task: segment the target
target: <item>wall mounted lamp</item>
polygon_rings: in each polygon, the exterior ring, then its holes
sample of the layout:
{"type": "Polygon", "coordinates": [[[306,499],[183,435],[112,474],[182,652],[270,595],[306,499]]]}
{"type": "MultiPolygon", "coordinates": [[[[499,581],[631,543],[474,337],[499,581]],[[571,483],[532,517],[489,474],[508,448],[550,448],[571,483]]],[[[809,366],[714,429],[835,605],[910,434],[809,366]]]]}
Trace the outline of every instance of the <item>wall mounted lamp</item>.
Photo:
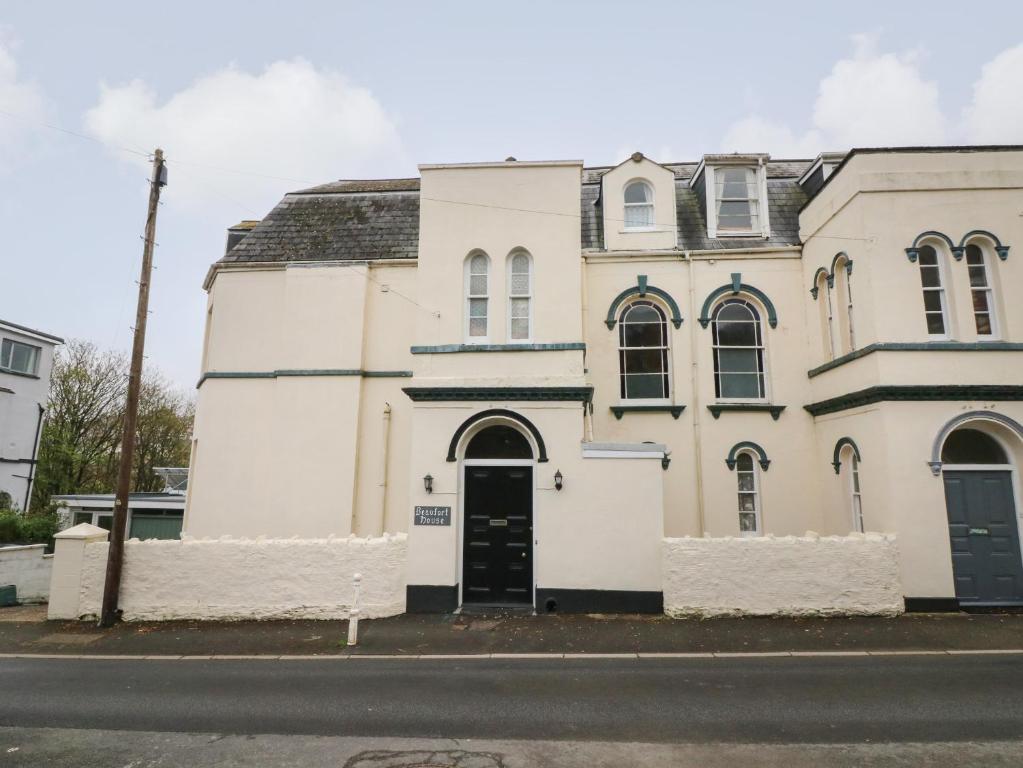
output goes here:
{"type": "Polygon", "coordinates": [[[432,494],[433,490],[433,479],[432,475],[428,474],[423,477],[424,487],[427,494],[432,494]]]}
{"type": "Polygon", "coordinates": [[[554,477],[554,485],[556,490],[559,491],[563,488],[563,476],[560,470],[556,470],[554,477]]]}

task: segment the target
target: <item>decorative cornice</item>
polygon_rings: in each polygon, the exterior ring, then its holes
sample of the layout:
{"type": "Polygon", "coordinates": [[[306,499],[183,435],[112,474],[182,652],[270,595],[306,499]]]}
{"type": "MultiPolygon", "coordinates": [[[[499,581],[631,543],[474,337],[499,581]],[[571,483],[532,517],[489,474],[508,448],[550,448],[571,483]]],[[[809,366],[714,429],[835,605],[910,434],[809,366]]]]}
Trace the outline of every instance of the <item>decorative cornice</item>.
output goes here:
{"type": "Polygon", "coordinates": [[[730,450],[725,460],[726,464],[730,470],[734,470],[737,462],[737,457],[740,452],[747,451],[752,451],[757,455],[758,461],[763,471],[767,471],[770,465],[771,461],[762,447],[756,443],[751,441],[741,441],[733,446],[730,450]]]}
{"type": "Polygon", "coordinates": [[[867,388],[803,406],[813,417],[847,410],[880,402],[899,401],[1023,401],[1023,385],[886,385],[867,388]]]}
{"type": "Polygon", "coordinates": [[[470,387],[406,387],[402,389],[414,402],[531,401],[573,401],[588,402],[592,399],[593,387],[551,386],[547,387],[470,387]]]}
{"type": "Polygon", "coordinates": [[[773,328],[777,326],[777,314],[773,304],[767,295],[755,287],[741,282],[741,273],[732,273],[732,282],[716,289],[708,295],[703,304],[699,321],[701,327],[706,328],[710,322],[710,311],[716,301],[722,296],[730,293],[734,295],[745,293],[754,297],[762,303],[767,312],[769,325],[773,328]]]}
{"type": "Polygon", "coordinates": [[[882,342],[874,343],[853,351],[810,370],[806,373],[810,379],[872,353],[882,351],[925,351],[990,352],[1023,351],[1023,343],[1013,342],[967,342],[942,341],[938,342],[882,342]]]}
{"type": "Polygon", "coordinates": [[[649,293],[663,300],[670,310],[670,318],[673,325],[676,329],[680,328],[682,319],[678,304],[667,292],[657,287],[648,285],[647,275],[637,275],[637,285],[626,289],[616,296],[608,310],[605,322],[609,330],[613,330],[617,321],[618,308],[629,298],[635,296],[645,297],[649,293]]]}
{"type": "Polygon", "coordinates": [[[558,342],[554,343],[535,343],[523,344],[519,343],[505,344],[456,344],[425,346],[412,346],[410,350],[411,354],[441,354],[464,353],[497,352],[535,352],[558,351],[585,351],[586,345],[582,342],[558,342]]]}
{"type": "Polygon", "coordinates": [[[677,420],[685,408],[685,405],[677,405],[665,404],[663,405],[624,405],[610,406],[610,410],[614,415],[617,420],[621,420],[624,414],[629,413],[670,413],[673,418],[677,420]]]}
{"type": "Polygon", "coordinates": [[[707,408],[715,419],[718,419],[723,412],[763,412],[770,413],[773,420],[777,421],[782,411],[786,409],[785,405],[760,404],[752,403],[734,403],[722,404],[709,404],[707,408]]]}
{"type": "Polygon", "coordinates": [[[392,370],[373,371],[358,369],[278,369],[271,371],[208,371],[203,374],[196,386],[200,387],[208,379],[273,379],[281,377],[343,377],[354,376],[366,378],[412,378],[413,371],[392,370]]]}
{"type": "Polygon", "coordinates": [[[844,436],[837,441],[833,451],[833,458],[832,465],[836,474],[840,474],[841,465],[840,456],[842,449],[846,446],[850,446],[858,463],[862,461],[860,452],[856,444],[851,437],[844,436]]]}

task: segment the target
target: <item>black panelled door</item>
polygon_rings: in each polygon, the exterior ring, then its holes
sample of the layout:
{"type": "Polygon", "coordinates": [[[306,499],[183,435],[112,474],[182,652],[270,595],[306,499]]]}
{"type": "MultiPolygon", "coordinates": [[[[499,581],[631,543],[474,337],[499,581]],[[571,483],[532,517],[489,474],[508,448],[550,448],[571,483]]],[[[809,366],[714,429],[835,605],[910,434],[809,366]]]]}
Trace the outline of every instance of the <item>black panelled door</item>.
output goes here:
{"type": "Polygon", "coordinates": [[[1023,570],[1010,471],[953,471],[943,472],[951,545],[956,597],[961,603],[1008,604],[1023,602],[1023,570]]]}
{"type": "Polygon", "coordinates": [[[532,466],[466,466],[465,471],[463,574],[463,603],[492,604],[532,604],[532,466]]]}

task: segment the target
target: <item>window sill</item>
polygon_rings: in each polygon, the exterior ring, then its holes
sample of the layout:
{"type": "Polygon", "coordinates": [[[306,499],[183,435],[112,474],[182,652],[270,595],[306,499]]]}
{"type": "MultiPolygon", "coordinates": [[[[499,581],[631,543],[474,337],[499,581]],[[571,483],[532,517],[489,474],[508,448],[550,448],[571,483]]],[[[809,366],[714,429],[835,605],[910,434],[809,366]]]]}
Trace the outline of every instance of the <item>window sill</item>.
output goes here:
{"type": "Polygon", "coordinates": [[[660,404],[662,405],[626,405],[610,406],[610,410],[618,421],[627,413],[670,413],[675,420],[677,420],[686,406],[682,405],[660,404]]]}
{"type": "Polygon", "coordinates": [[[773,420],[777,421],[782,411],[787,407],[783,405],[762,404],[754,403],[719,403],[706,406],[716,420],[719,418],[722,412],[767,412],[771,414],[773,420]]]}
{"type": "Polygon", "coordinates": [[[19,371],[17,370],[4,367],[0,367],[0,373],[8,374],[18,376],[35,379],[39,379],[40,378],[37,374],[19,371]]]}
{"type": "Polygon", "coordinates": [[[627,227],[619,230],[619,234],[642,233],[646,233],[668,231],[667,228],[655,226],[644,226],[642,227],[627,227]]]}

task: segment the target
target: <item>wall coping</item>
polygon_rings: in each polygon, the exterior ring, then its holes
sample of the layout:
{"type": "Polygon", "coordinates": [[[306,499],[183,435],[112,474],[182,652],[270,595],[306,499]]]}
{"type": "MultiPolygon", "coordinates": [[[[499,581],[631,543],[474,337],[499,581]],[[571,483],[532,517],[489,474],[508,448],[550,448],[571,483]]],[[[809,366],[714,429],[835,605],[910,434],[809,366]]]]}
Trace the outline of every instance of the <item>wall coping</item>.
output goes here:
{"type": "Polygon", "coordinates": [[[44,550],[47,544],[32,544],[28,545],[20,545],[0,546],[0,555],[9,552],[42,548],[44,550]]]}
{"type": "Polygon", "coordinates": [[[88,523],[82,523],[57,533],[54,537],[56,539],[85,540],[108,540],[109,532],[102,528],[88,523]]]}

